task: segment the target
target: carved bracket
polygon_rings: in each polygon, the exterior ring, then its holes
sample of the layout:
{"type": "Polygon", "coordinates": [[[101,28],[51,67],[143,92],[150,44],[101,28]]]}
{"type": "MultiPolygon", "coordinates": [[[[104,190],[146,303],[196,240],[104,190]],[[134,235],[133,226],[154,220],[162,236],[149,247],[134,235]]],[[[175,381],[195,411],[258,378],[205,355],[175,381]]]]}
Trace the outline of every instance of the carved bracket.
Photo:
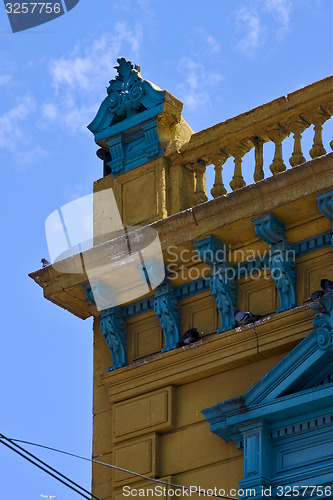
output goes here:
{"type": "Polygon", "coordinates": [[[285,233],[285,224],[278,219],[271,213],[259,218],[252,221],[255,225],[255,230],[260,239],[261,239],[271,246],[273,246],[274,250],[287,248],[289,245],[286,238],[285,233]]]}
{"type": "Polygon", "coordinates": [[[270,251],[269,266],[271,274],[276,286],[279,296],[280,304],[280,308],[276,310],[276,313],[291,309],[296,306],[296,276],[295,253],[290,247],[285,234],[285,225],[272,214],[268,214],[252,221],[255,225],[255,230],[260,239],[270,245],[270,251]]]}
{"type": "Polygon", "coordinates": [[[112,370],[114,370],[127,365],[126,354],[126,329],[125,322],[122,316],[120,307],[117,306],[101,312],[100,327],[101,331],[108,345],[111,352],[113,363],[112,370]]]}
{"type": "Polygon", "coordinates": [[[97,281],[84,285],[84,286],[88,300],[101,309],[100,324],[100,328],[111,352],[113,363],[111,370],[126,366],[127,362],[126,357],[126,329],[125,322],[122,316],[121,307],[117,306],[110,308],[110,304],[114,303],[112,288],[100,281],[96,280],[97,281]]]}
{"type": "Polygon", "coordinates": [[[314,327],[317,334],[317,343],[320,349],[329,351],[333,352],[333,293],[328,293],[319,299],[320,305],[314,304],[312,307],[312,309],[319,311],[315,316],[313,322],[314,327]]]}
{"type": "Polygon", "coordinates": [[[166,278],[155,290],[154,310],[161,325],[165,341],[166,347],[162,349],[162,353],[175,348],[177,343],[180,339],[180,315],[179,306],[172,287],[166,278]]]}
{"type": "Polygon", "coordinates": [[[210,266],[212,270],[210,281],[210,289],[218,310],[221,322],[221,328],[217,330],[217,334],[234,328],[236,324],[232,308],[236,306],[236,301],[237,285],[234,276],[235,276],[234,269],[227,263],[225,245],[212,235],[204,239],[194,243],[197,254],[201,260],[210,266]]]}
{"type": "MultiPolygon", "coordinates": [[[[333,222],[333,191],[330,191],[316,196],[316,198],[318,202],[318,207],[321,213],[328,219],[332,222],[333,222]]],[[[331,239],[331,245],[333,249],[333,233],[331,239]]]]}
{"type": "Polygon", "coordinates": [[[278,251],[272,254],[269,259],[269,268],[277,289],[279,295],[280,307],[276,311],[277,313],[288,310],[296,306],[296,276],[295,253],[292,251],[278,251]]]}
{"type": "Polygon", "coordinates": [[[332,222],[333,222],[333,191],[330,191],[316,196],[316,198],[318,202],[318,207],[321,213],[332,222]]]}
{"type": "Polygon", "coordinates": [[[83,286],[86,291],[86,295],[89,301],[95,305],[100,310],[108,309],[114,305],[115,305],[115,301],[114,292],[112,288],[102,281],[96,280],[89,283],[83,286]]]}

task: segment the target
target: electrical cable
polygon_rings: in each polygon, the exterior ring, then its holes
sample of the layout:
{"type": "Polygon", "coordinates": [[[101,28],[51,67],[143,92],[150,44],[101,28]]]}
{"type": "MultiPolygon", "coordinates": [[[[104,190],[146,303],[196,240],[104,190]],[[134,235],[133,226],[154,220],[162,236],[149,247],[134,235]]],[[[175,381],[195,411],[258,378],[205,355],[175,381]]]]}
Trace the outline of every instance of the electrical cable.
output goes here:
{"type": "Polygon", "coordinates": [[[0,443],[4,445],[36,466],[69,488],[73,490],[87,500],[91,500],[92,497],[97,500],[101,500],[100,498],[94,495],[90,492],[78,484],[43,461],[20,446],[16,444],[10,439],[6,437],[2,434],[0,434],[0,443]],[[25,453],[35,459],[38,463],[33,460],[24,454],[25,453]],[[64,478],[65,480],[74,485],[72,486],[66,482],[62,479],[60,477],[64,478]],[[13,446],[12,446],[3,440],[9,441],[13,446]],[[81,492],[83,491],[90,496],[87,496],[81,492]],[[45,465],[49,470],[39,464],[45,465]],[[80,492],[77,488],[82,490],[80,492]],[[53,474],[51,471],[56,472],[53,474]]]}
{"type": "Polygon", "coordinates": [[[131,474],[132,475],[154,482],[175,488],[194,492],[200,494],[209,496],[215,498],[222,498],[226,500],[235,500],[234,498],[225,496],[205,493],[205,491],[200,489],[195,490],[189,487],[175,484],[164,481],[146,476],[123,468],[96,460],[85,457],[72,453],[66,451],[43,445],[33,442],[11,438],[11,441],[18,442],[38,447],[67,455],[83,460],[98,464],[114,469],[131,474]]]}
{"type": "Polygon", "coordinates": [[[84,498],[88,500],[90,500],[90,498],[85,495],[81,492],[61,479],[57,477],[57,476],[46,469],[13,447],[11,446],[7,443],[1,440],[0,441],[0,442],[13,451],[27,460],[31,463],[39,468],[65,485],[79,494],[84,498]]]}

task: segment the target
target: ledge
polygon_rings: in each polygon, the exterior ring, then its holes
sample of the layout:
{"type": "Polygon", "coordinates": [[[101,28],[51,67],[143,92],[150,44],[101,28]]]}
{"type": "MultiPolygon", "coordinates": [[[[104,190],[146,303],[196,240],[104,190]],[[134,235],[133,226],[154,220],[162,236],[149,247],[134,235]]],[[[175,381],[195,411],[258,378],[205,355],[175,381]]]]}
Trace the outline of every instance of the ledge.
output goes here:
{"type": "Polygon", "coordinates": [[[182,385],[218,373],[222,372],[288,351],[310,333],[313,328],[312,322],[314,314],[310,303],[282,313],[271,315],[256,323],[254,327],[250,325],[219,334],[213,335],[187,347],[176,349],[147,358],[141,361],[101,376],[100,382],[108,388],[109,398],[111,403],[123,400],[170,385],[182,385]]]}

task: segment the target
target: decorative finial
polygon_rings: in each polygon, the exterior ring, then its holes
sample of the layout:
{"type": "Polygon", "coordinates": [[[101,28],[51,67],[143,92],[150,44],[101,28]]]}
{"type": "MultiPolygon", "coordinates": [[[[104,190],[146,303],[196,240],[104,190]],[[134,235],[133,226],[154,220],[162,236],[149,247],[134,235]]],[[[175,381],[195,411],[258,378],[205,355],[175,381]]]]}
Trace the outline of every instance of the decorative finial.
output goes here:
{"type": "MultiPolygon", "coordinates": [[[[118,73],[117,77],[116,75],[116,80],[119,80],[124,81],[130,78],[131,72],[134,71],[140,76],[140,66],[132,63],[131,61],[127,61],[125,58],[121,57],[117,58],[118,66],[114,66],[114,69],[116,69],[118,73]]],[[[111,83],[112,79],[111,81],[108,83],[111,83]]]]}

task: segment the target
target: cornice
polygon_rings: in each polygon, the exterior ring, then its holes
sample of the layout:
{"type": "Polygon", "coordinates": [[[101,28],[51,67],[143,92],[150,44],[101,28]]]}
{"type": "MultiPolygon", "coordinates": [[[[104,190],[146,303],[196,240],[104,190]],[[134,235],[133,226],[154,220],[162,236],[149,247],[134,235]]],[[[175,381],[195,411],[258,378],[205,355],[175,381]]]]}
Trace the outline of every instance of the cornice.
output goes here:
{"type": "MultiPolygon", "coordinates": [[[[310,161],[292,169],[202,204],[151,224],[150,227],[158,231],[164,255],[172,244],[178,247],[211,235],[217,235],[221,228],[227,228],[235,222],[240,220],[244,222],[244,227],[254,240],[258,239],[251,220],[289,204],[292,214],[292,203],[298,200],[308,198],[308,203],[313,204],[313,197],[330,189],[332,184],[332,164],[333,152],[322,157],[310,161]]],[[[61,273],[55,270],[52,265],[28,274],[44,289],[44,297],[83,319],[98,315],[96,308],[87,300],[83,286],[88,280],[86,273],[61,273]]],[[[101,244],[87,251],[91,263],[95,262],[98,268],[98,262],[109,260],[116,247],[115,240],[101,244]]],[[[80,254],[62,261],[63,265],[68,265],[68,269],[72,271],[76,265],[76,259],[81,265],[80,254]]],[[[316,203],[314,210],[314,217],[323,219],[316,203]]],[[[327,219],[327,230],[329,230],[329,223],[327,219]]],[[[288,232],[288,222],[285,228],[288,232]]]]}

